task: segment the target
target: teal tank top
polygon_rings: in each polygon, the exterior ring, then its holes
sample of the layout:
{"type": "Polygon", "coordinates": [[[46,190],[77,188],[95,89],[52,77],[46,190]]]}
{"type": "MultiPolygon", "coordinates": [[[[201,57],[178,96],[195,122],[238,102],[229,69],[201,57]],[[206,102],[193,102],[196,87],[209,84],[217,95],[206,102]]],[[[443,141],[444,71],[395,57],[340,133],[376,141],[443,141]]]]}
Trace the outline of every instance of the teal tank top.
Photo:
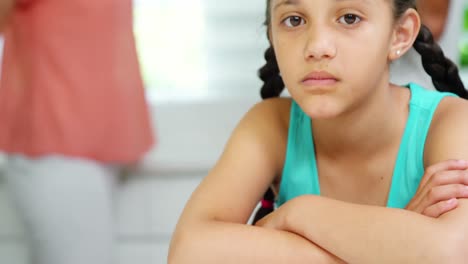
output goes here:
{"type": "MultiPolygon", "coordinates": [[[[409,105],[409,115],[399,149],[394,169],[387,203],[387,207],[398,208],[404,208],[415,194],[424,173],[423,157],[425,141],[433,115],[441,99],[446,96],[456,96],[453,94],[427,90],[411,82],[407,87],[411,90],[411,95],[409,105]]],[[[281,180],[279,193],[275,205],[280,206],[289,200],[305,194],[320,195],[320,186],[317,168],[311,123],[310,117],[305,114],[294,100],[291,107],[286,157],[281,180]]]]}

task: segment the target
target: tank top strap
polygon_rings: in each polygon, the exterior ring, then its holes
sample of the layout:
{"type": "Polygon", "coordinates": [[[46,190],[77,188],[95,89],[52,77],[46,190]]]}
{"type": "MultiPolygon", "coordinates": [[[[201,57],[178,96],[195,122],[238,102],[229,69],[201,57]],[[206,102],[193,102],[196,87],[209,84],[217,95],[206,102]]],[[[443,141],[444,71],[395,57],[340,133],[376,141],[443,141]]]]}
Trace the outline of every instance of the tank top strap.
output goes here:
{"type": "Polygon", "coordinates": [[[287,151],[282,175],[280,189],[277,201],[278,206],[295,197],[306,194],[320,194],[319,183],[313,139],[311,127],[311,120],[309,116],[305,114],[298,104],[293,100],[291,105],[290,116],[290,122],[288,134],[287,151]]]}
{"type": "Polygon", "coordinates": [[[447,96],[455,96],[454,94],[431,91],[411,82],[408,86],[411,91],[411,98],[409,104],[409,114],[404,133],[400,144],[400,148],[398,154],[395,164],[389,195],[387,201],[387,206],[394,208],[404,208],[415,194],[424,173],[424,152],[427,135],[435,112],[441,100],[447,96]]]}

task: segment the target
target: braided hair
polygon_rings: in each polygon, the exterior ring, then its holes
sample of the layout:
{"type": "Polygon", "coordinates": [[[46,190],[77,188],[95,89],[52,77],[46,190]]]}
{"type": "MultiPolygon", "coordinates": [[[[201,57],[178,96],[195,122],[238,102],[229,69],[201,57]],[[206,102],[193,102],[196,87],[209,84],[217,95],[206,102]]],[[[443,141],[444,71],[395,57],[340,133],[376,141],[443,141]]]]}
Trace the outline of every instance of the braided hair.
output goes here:
{"type": "Polygon", "coordinates": [[[459,75],[458,68],[450,59],[446,58],[441,48],[434,40],[431,31],[423,24],[413,45],[413,48],[420,54],[424,70],[431,76],[433,84],[438,91],[449,92],[454,93],[463,98],[468,99],[468,93],[463,84],[459,75]]]}
{"type": "MultiPolygon", "coordinates": [[[[279,69],[275,54],[273,47],[270,46],[265,52],[264,57],[266,61],[265,65],[259,69],[258,74],[259,78],[264,82],[260,92],[262,99],[266,99],[276,97],[280,95],[283,90],[285,86],[282,77],[280,76],[279,69]]],[[[256,212],[253,219],[253,224],[274,210],[274,204],[275,196],[273,190],[269,187],[262,199],[260,207],[256,212]]]]}
{"type": "MultiPolygon", "coordinates": [[[[267,63],[258,70],[258,76],[263,82],[260,92],[262,99],[267,99],[269,98],[278,97],[284,89],[285,86],[282,78],[280,74],[279,68],[274,50],[271,44],[271,40],[267,32],[267,37],[271,46],[264,52],[264,58],[267,63]]],[[[260,207],[255,213],[252,224],[255,224],[259,220],[270,213],[274,210],[274,204],[275,196],[273,191],[271,187],[269,187],[263,196],[261,202],[260,207]]],[[[271,17],[270,10],[270,5],[271,1],[267,0],[266,15],[266,19],[264,24],[268,29],[270,26],[271,17]]]]}
{"type": "Polygon", "coordinates": [[[260,78],[264,83],[261,89],[261,95],[262,99],[265,99],[274,97],[278,97],[284,89],[284,83],[281,76],[280,76],[278,64],[276,60],[276,56],[273,47],[270,46],[265,52],[264,57],[267,63],[262,67],[259,70],[258,74],[260,78]]]}
{"type": "MultiPolygon", "coordinates": [[[[440,46],[435,42],[432,34],[426,26],[422,25],[417,37],[412,47],[420,54],[424,70],[431,76],[433,83],[437,91],[449,92],[453,93],[463,98],[468,99],[468,93],[463,84],[459,75],[458,68],[450,59],[446,58],[440,46]]],[[[261,89],[261,95],[262,99],[274,97],[278,97],[284,88],[284,83],[280,75],[278,66],[274,50],[269,39],[270,47],[266,50],[265,55],[266,64],[258,70],[258,75],[264,83],[261,89]]],[[[261,206],[255,214],[253,222],[254,224],[263,217],[274,210],[273,202],[275,198],[272,189],[268,188],[262,200],[261,206]]],[[[410,8],[416,9],[416,0],[394,0],[394,18],[398,19],[410,8]]],[[[267,0],[266,15],[266,19],[265,24],[269,31],[271,19],[270,8],[271,4],[271,0],[267,0]]]]}

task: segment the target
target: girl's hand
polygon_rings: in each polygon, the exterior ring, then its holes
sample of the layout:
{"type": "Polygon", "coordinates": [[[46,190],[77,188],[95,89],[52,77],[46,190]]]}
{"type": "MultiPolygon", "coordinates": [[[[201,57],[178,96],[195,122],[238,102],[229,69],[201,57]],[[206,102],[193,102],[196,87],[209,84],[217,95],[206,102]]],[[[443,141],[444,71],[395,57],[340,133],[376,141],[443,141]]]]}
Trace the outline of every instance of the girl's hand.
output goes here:
{"type": "Polygon", "coordinates": [[[421,182],[416,194],[406,207],[405,209],[419,213],[427,216],[436,218],[443,214],[456,208],[458,204],[458,198],[468,198],[468,161],[460,160],[448,160],[433,165],[427,168],[421,182]]]}

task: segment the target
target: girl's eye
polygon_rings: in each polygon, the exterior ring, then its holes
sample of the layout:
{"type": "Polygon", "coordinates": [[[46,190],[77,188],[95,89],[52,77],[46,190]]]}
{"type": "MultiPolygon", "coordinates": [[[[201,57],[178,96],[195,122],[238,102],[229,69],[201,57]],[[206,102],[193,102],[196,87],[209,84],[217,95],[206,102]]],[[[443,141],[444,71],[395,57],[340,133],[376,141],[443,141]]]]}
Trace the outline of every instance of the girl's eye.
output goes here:
{"type": "Polygon", "coordinates": [[[347,25],[351,25],[359,23],[361,20],[362,19],[358,16],[353,14],[345,14],[347,15],[342,16],[339,18],[339,22],[347,25]]]}
{"type": "Polygon", "coordinates": [[[292,16],[288,17],[284,20],[283,21],[287,27],[296,27],[304,24],[305,23],[304,19],[298,16],[292,16]]]}

